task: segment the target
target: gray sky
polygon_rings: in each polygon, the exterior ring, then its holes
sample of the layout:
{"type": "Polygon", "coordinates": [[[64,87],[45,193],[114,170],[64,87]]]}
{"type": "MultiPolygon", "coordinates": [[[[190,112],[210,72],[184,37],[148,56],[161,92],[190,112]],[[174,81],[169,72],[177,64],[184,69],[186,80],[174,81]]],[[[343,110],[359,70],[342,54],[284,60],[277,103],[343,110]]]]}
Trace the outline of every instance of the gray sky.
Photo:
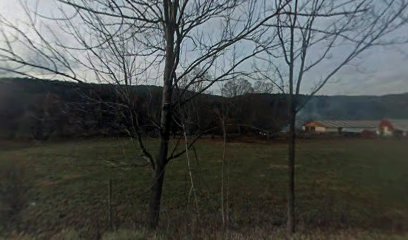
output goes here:
{"type": "Polygon", "coordinates": [[[335,94],[348,95],[381,95],[395,93],[401,93],[408,92],[408,45],[404,43],[404,45],[381,47],[370,50],[359,57],[358,62],[356,66],[350,66],[345,68],[338,73],[334,79],[330,82],[321,90],[320,94],[335,95],[335,94]]]}
{"type": "MultiPolygon", "coordinates": [[[[338,94],[345,95],[379,95],[408,92],[408,44],[395,46],[379,47],[366,52],[353,62],[353,66],[348,66],[341,70],[319,93],[325,95],[334,95],[338,94]]],[[[0,0],[0,14],[8,18],[18,22],[24,15],[23,11],[19,8],[17,0],[0,0]]],[[[53,7],[52,0],[40,0],[40,11],[45,12],[49,11],[53,7]]],[[[405,36],[408,40],[408,34],[402,30],[398,34],[405,36]]],[[[317,78],[319,77],[319,72],[317,71],[312,74],[317,78]]],[[[304,86],[307,88],[307,84],[304,86]]]]}

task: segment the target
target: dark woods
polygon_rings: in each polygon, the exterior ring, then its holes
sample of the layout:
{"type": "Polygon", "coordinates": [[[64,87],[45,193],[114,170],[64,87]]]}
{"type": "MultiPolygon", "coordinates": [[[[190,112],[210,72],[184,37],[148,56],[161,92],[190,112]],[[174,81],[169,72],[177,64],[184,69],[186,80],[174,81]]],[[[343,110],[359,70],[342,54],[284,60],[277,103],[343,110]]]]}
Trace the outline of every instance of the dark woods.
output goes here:
{"type": "MultiPolygon", "coordinates": [[[[130,87],[104,84],[80,84],[67,82],[22,78],[0,79],[0,102],[1,116],[0,137],[4,139],[32,139],[43,141],[53,138],[65,138],[111,136],[133,136],[131,130],[136,119],[144,136],[151,137],[158,137],[159,133],[157,125],[161,100],[161,87],[153,86],[134,86],[130,87]],[[120,89],[129,89],[125,96],[120,89]]],[[[172,135],[180,137],[183,133],[180,123],[184,122],[187,135],[201,135],[217,137],[222,137],[222,127],[219,120],[220,116],[224,117],[229,139],[235,136],[255,136],[265,139],[280,136],[280,132],[285,130],[287,126],[287,113],[282,110],[287,109],[287,96],[280,94],[256,93],[250,92],[242,95],[230,97],[224,97],[208,94],[200,95],[189,103],[177,108],[178,113],[173,116],[172,135]]],[[[406,112],[398,110],[405,106],[408,98],[408,94],[377,96],[317,96],[312,99],[299,114],[299,120],[303,122],[315,119],[380,119],[388,117],[395,118],[407,118],[406,112]]],[[[300,101],[304,101],[302,95],[300,101]]]]}
{"type": "MultiPolygon", "coordinates": [[[[153,86],[122,86],[102,84],[82,84],[57,81],[20,78],[16,79],[2,79],[0,87],[2,94],[1,105],[2,115],[1,138],[32,139],[44,141],[50,138],[64,138],[110,136],[134,136],[133,131],[141,131],[142,135],[152,137],[158,137],[159,133],[157,125],[160,115],[161,87],[153,86]]],[[[183,135],[181,121],[185,124],[186,134],[191,135],[222,136],[222,130],[219,120],[220,113],[226,120],[226,128],[231,137],[241,135],[262,136],[266,137],[281,130],[286,121],[285,113],[281,111],[285,106],[286,102],[283,95],[259,94],[250,94],[228,98],[207,94],[199,96],[193,101],[175,109],[179,113],[174,115],[171,133],[174,137],[183,135]]]]}

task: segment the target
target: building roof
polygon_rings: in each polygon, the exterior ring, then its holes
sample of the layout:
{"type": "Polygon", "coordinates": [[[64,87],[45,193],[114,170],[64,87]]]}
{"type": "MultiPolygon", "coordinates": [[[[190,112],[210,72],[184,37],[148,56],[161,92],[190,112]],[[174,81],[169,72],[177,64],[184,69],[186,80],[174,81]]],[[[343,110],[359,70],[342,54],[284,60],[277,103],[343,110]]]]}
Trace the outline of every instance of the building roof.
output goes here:
{"type": "MultiPolygon", "coordinates": [[[[324,127],[331,128],[377,128],[378,126],[379,121],[365,120],[319,120],[321,121],[316,121],[310,122],[310,123],[314,123],[324,127]]],[[[304,125],[307,126],[309,123],[304,125]]]]}
{"type": "Polygon", "coordinates": [[[386,119],[386,121],[389,121],[392,125],[394,128],[395,129],[401,130],[404,131],[408,131],[408,119],[386,119]]]}

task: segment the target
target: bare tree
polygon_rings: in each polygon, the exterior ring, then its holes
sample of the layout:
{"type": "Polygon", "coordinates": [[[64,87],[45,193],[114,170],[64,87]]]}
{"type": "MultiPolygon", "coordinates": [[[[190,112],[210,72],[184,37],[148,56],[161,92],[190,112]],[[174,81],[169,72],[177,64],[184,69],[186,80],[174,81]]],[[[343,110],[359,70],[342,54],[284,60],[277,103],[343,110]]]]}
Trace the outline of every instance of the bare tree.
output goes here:
{"type": "Polygon", "coordinates": [[[240,79],[235,80],[231,80],[225,83],[222,87],[221,92],[222,96],[229,97],[234,97],[243,95],[254,92],[252,85],[248,80],[240,78],[240,79]]]}
{"type": "Polygon", "coordinates": [[[266,80],[259,80],[257,81],[256,81],[253,88],[255,93],[265,93],[272,94],[274,90],[274,84],[266,80]]]}
{"type": "Polygon", "coordinates": [[[314,95],[342,69],[357,62],[357,57],[370,48],[390,44],[396,44],[406,40],[390,35],[403,27],[406,22],[408,0],[387,0],[381,1],[359,0],[352,1],[314,0],[307,1],[295,0],[284,7],[280,15],[266,24],[270,28],[264,39],[259,41],[259,45],[265,48],[264,54],[258,57],[257,69],[260,77],[270,79],[277,88],[287,94],[289,119],[288,156],[289,181],[288,190],[287,233],[291,235],[295,230],[295,166],[296,114],[304,105],[314,95]],[[261,61],[266,62],[262,67],[261,61]],[[306,93],[306,97],[301,96],[306,93]]]}
{"type": "MultiPolygon", "coordinates": [[[[48,11],[41,11],[40,1],[22,1],[21,5],[25,12],[25,25],[19,25],[5,17],[1,17],[0,71],[34,77],[56,77],[81,83],[92,81],[116,85],[115,90],[122,101],[108,104],[119,104],[122,108],[121,113],[130,120],[131,125],[127,129],[128,134],[137,141],[139,147],[153,170],[151,187],[149,225],[155,229],[159,221],[160,205],[166,166],[172,160],[187,152],[200,135],[190,141],[184,150],[175,149],[169,149],[170,134],[176,114],[175,109],[182,107],[219,81],[234,79],[245,70],[240,69],[244,62],[263,51],[263,47],[252,44],[248,39],[257,39],[268,21],[274,18],[290,1],[283,1],[279,4],[244,0],[223,0],[219,1],[205,0],[193,1],[189,0],[137,1],[126,0],[116,1],[94,0],[55,0],[48,11]],[[144,126],[140,121],[140,115],[136,110],[135,93],[131,91],[133,86],[143,82],[158,83],[162,86],[161,107],[157,114],[152,113],[149,125],[159,132],[160,142],[158,151],[154,154],[144,143],[144,126]],[[245,50],[233,61],[229,61],[232,48],[239,44],[243,44],[245,50]],[[200,87],[193,92],[188,90],[198,82],[200,87]],[[210,72],[211,78],[204,77],[210,72]]],[[[102,101],[97,98],[91,97],[93,101],[102,101]]]]}

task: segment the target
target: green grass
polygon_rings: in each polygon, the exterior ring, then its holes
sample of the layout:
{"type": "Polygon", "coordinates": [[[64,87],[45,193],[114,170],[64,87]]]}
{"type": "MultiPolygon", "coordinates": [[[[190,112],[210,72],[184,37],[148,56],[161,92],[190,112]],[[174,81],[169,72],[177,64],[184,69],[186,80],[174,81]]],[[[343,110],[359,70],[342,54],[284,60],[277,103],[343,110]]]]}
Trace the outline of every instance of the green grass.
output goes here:
{"type": "MultiPolygon", "coordinates": [[[[141,154],[136,144],[123,139],[94,139],[36,145],[3,144],[0,154],[1,181],[0,188],[2,195],[0,199],[0,233],[20,232],[46,239],[69,228],[85,238],[95,238],[108,232],[107,212],[108,179],[113,180],[114,225],[121,229],[138,229],[146,220],[151,170],[147,167],[126,168],[112,168],[106,161],[132,163],[141,154]]],[[[408,233],[408,141],[382,140],[343,139],[339,140],[315,140],[301,141],[298,145],[296,169],[297,212],[299,231],[305,233],[324,231],[355,231],[368,233],[366,239],[387,238],[392,234],[401,235],[408,233]]],[[[249,234],[259,228],[267,234],[282,231],[285,222],[287,174],[286,161],[287,146],[282,143],[236,143],[227,144],[227,159],[229,163],[228,201],[231,231],[237,234],[249,234]]],[[[222,141],[203,140],[196,145],[198,160],[190,153],[193,177],[197,196],[197,210],[193,195],[189,195],[191,185],[185,156],[172,161],[167,169],[163,196],[161,229],[174,238],[185,237],[189,234],[198,234],[207,238],[217,237],[221,225],[220,202],[222,141]]],[[[149,141],[149,148],[156,149],[156,142],[149,141]]]]}

